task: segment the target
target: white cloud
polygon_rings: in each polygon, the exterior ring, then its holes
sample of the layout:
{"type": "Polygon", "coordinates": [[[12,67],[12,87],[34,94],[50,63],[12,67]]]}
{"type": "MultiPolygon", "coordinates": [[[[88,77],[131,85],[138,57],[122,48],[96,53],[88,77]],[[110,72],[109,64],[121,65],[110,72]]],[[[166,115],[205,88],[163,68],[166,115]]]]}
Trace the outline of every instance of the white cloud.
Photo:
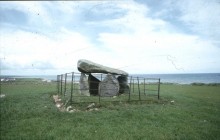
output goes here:
{"type": "Polygon", "coordinates": [[[75,60],[66,60],[66,58],[70,55],[74,54],[75,51],[80,51],[81,49],[90,48],[91,46],[88,42],[85,37],[84,37],[78,33],[67,31],[65,29],[61,29],[63,30],[59,33],[59,39],[55,38],[55,39],[42,35],[23,31],[17,31],[12,34],[9,34],[5,33],[3,34],[5,35],[0,38],[4,41],[2,42],[1,43],[1,47],[4,47],[3,52],[0,54],[4,55],[5,59],[2,63],[14,63],[15,66],[16,64],[17,69],[29,66],[35,65],[35,62],[40,62],[44,63],[48,62],[56,68],[64,68],[69,66],[73,64],[75,60]],[[17,67],[20,66],[22,67],[17,67]]]}
{"type": "Polygon", "coordinates": [[[218,0],[208,0],[210,1],[204,0],[190,0],[178,1],[168,0],[163,2],[164,6],[168,7],[156,13],[159,15],[156,17],[161,17],[161,18],[165,17],[169,17],[170,18],[170,22],[176,21],[183,26],[183,30],[188,29],[186,30],[191,31],[195,34],[198,34],[199,36],[210,40],[210,38],[214,44],[215,42],[218,46],[220,44],[219,39],[218,39],[220,35],[220,26],[219,28],[220,20],[220,4],[218,0]]]}
{"type": "MultiPolygon", "coordinates": [[[[12,4],[15,8],[27,14],[29,18],[26,30],[18,29],[12,26],[12,30],[7,27],[0,31],[1,39],[0,45],[1,49],[0,56],[6,59],[1,59],[3,68],[5,74],[16,73],[32,73],[31,71],[38,73],[41,71],[56,74],[73,71],[77,71],[76,64],[79,59],[88,59],[95,62],[112,67],[120,68],[130,73],[162,73],[207,72],[217,72],[220,65],[218,61],[219,57],[219,48],[214,45],[212,40],[203,38],[198,34],[190,34],[179,32],[173,24],[159,17],[152,19],[151,12],[148,6],[133,1],[121,2],[111,1],[113,2],[76,2],[48,2],[44,3],[34,2],[25,3],[20,2],[12,4]],[[83,14],[83,9],[85,11],[98,20],[86,20],[83,14]],[[89,25],[95,25],[96,29],[92,35],[89,31],[92,26],[89,25]],[[79,26],[79,29],[69,28],[71,24],[79,26]],[[110,5],[105,12],[105,3],[110,5]],[[102,8],[102,12],[98,13],[99,8],[102,8]],[[54,6],[52,12],[46,8],[50,9],[54,6]],[[39,12],[39,17],[35,14],[39,12]]],[[[185,9],[180,10],[185,11],[184,16],[178,18],[187,23],[196,22],[193,18],[193,14],[185,9]]],[[[198,18],[198,24],[205,19],[198,18]]]]}

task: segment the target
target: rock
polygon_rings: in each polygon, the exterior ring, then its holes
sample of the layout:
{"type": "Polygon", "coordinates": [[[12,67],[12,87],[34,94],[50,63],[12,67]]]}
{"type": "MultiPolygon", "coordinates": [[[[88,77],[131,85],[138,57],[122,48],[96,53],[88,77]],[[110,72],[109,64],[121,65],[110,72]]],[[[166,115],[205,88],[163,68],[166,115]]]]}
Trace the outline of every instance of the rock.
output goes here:
{"type": "Polygon", "coordinates": [[[63,104],[61,100],[58,95],[53,95],[53,98],[57,108],[59,108],[59,109],[63,107],[63,104]]]}
{"type": "Polygon", "coordinates": [[[100,81],[100,80],[93,76],[94,75],[89,74],[88,80],[89,84],[89,91],[91,95],[98,95],[98,89],[100,81]]]}
{"type": "Polygon", "coordinates": [[[72,106],[68,106],[66,109],[67,112],[71,111],[72,109],[73,111],[73,107],[72,106]]]}
{"type": "Polygon", "coordinates": [[[70,113],[79,112],[81,111],[77,109],[72,109],[74,110],[67,111],[70,113]]]}
{"type": "Polygon", "coordinates": [[[53,95],[54,102],[57,103],[61,103],[61,100],[59,96],[57,95],[53,95]]]}
{"type": "Polygon", "coordinates": [[[0,98],[4,98],[5,96],[5,94],[1,94],[0,97],[0,98]]]}
{"type": "Polygon", "coordinates": [[[94,108],[95,112],[96,111],[100,110],[98,108],[94,108]]]}
{"type": "Polygon", "coordinates": [[[127,76],[128,74],[127,72],[120,70],[112,68],[105,66],[92,62],[88,60],[82,59],[80,59],[77,64],[78,69],[80,72],[87,73],[103,73],[108,74],[108,73],[112,74],[121,75],[127,76]]]}
{"type": "Polygon", "coordinates": [[[119,83],[117,79],[116,79],[114,75],[110,74],[107,74],[105,78],[99,83],[99,95],[102,96],[116,96],[118,94],[119,90],[119,83]]]}
{"type": "Polygon", "coordinates": [[[56,103],[57,108],[61,108],[63,105],[63,103],[56,103]]]}
{"type": "Polygon", "coordinates": [[[93,103],[89,105],[88,104],[87,109],[91,109],[92,108],[95,106],[95,103],[93,103]]]}
{"type": "Polygon", "coordinates": [[[97,108],[92,108],[94,109],[90,109],[87,111],[99,111],[99,109],[97,108]]]}
{"type": "Polygon", "coordinates": [[[89,89],[88,79],[86,75],[83,73],[81,73],[80,80],[80,90],[81,94],[86,96],[90,96],[89,89]]]}
{"type": "Polygon", "coordinates": [[[119,93],[128,93],[129,91],[128,81],[127,76],[118,76],[118,78],[117,78],[119,83],[120,89],[119,88],[119,93]]]}

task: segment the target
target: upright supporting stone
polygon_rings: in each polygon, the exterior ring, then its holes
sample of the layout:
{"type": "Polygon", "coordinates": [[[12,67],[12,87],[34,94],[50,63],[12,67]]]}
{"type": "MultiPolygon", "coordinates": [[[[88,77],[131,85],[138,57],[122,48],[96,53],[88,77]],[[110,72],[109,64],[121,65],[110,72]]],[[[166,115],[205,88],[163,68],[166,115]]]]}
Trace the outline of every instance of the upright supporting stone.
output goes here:
{"type": "Polygon", "coordinates": [[[98,95],[98,89],[100,81],[100,80],[93,76],[94,75],[89,74],[88,80],[89,84],[89,89],[90,95],[98,95]]]}
{"type": "Polygon", "coordinates": [[[86,96],[90,96],[89,91],[88,79],[86,75],[83,73],[81,73],[80,80],[80,90],[81,94],[86,96]]]}
{"type": "Polygon", "coordinates": [[[119,84],[120,88],[119,89],[119,93],[128,93],[129,91],[128,81],[127,76],[118,76],[118,79],[117,77],[119,84]]]}
{"type": "Polygon", "coordinates": [[[106,74],[108,75],[99,83],[99,92],[100,96],[116,96],[118,94],[119,90],[119,83],[117,79],[116,79],[114,75],[110,74],[106,74]]]}

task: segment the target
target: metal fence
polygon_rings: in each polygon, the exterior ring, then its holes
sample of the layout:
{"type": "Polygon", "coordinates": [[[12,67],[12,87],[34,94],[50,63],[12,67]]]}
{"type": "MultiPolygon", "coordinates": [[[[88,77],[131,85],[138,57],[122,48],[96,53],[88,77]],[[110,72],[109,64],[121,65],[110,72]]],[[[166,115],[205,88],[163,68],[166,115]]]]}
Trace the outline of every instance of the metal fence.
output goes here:
{"type": "MultiPolygon", "coordinates": [[[[102,94],[102,88],[100,88],[100,82],[101,82],[106,78],[107,74],[96,74],[98,73],[92,74],[84,74],[86,79],[89,85],[83,88],[82,87],[82,82],[80,78],[82,78],[82,73],[70,72],[72,73],[67,73],[59,75],[57,75],[57,91],[59,95],[64,98],[69,100],[71,103],[90,102],[112,101],[139,101],[148,100],[151,98],[155,98],[159,99],[160,97],[160,79],[158,78],[149,78],[133,76],[129,76],[123,77],[126,79],[125,83],[120,83],[119,81],[119,90],[116,95],[112,96],[106,96],[102,94]],[[93,78],[91,81],[91,77],[93,78]]],[[[108,89],[105,88],[105,90],[111,91],[112,90],[116,90],[112,88],[108,89]]],[[[120,75],[114,75],[115,79],[119,78],[120,75]]]]}

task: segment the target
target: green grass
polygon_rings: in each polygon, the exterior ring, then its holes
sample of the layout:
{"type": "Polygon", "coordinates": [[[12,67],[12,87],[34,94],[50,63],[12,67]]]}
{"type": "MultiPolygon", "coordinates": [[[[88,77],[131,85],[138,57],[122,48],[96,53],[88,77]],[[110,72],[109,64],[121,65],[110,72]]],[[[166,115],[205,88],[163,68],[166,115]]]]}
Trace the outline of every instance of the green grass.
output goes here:
{"type": "Polygon", "coordinates": [[[88,112],[84,111],[74,113],[60,112],[55,106],[51,96],[56,93],[56,83],[43,83],[38,80],[24,82],[25,78],[23,81],[5,84],[5,83],[1,85],[1,94],[5,94],[6,97],[0,99],[1,118],[0,116],[0,134],[1,140],[14,139],[14,140],[23,139],[56,139],[68,140],[79,139],[124,139],[128,140],[139,139],[187,139],[195,139],[199,140],[204,139],[216,140],[220,138],[220,86],[210,86],[204,85],[200,86],[186,85],[181,85],[161,84],[161,99],[158,101],[156,97],[143,102],[102,102],[98,105],[99,111],[88,112]],[[169,103],[174,99],[174,104],[169,103]]]}

